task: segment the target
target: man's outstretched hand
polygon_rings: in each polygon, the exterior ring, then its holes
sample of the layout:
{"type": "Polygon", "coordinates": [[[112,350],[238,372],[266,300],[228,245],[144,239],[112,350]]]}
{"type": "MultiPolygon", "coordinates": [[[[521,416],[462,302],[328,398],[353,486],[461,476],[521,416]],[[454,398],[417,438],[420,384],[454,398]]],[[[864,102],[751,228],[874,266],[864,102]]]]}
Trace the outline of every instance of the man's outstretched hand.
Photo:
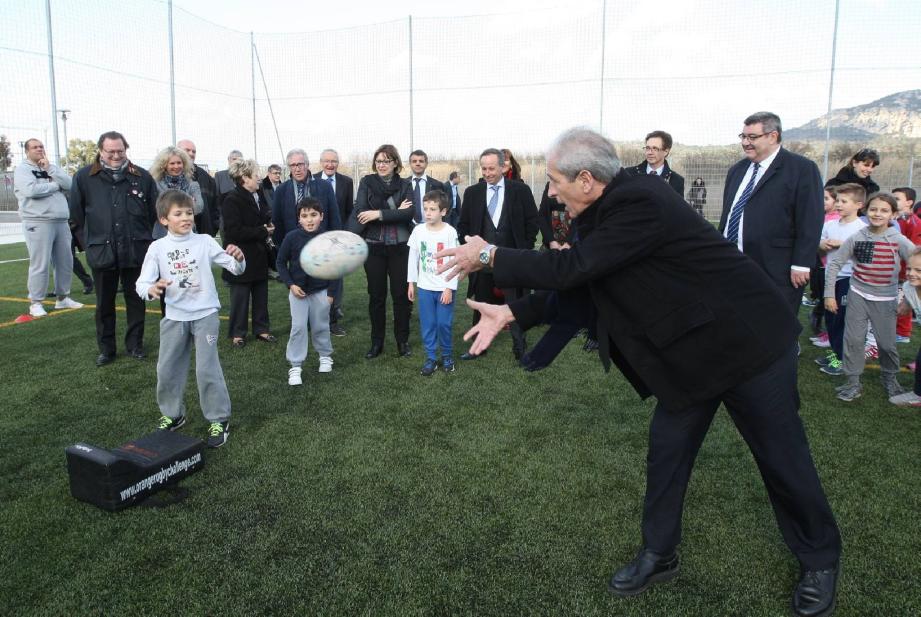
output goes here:
{"type": "Polygon", "coordinates": [[[488,243],[479,236],[465,236],[466,243],[455,248],[446,249],[435,254],[434,259],[439,260],[444,259],[444,263],[436,269],[438,274],[449,271],[446,280],[450,280],[457,276],[461,280],[471,273],[483,268],[483,264],[479,263],[479,253],[488,243]]]}
{"type": "Polygon", "coordinates": [[[467,305],[471,308],[480,312],[480,321],[465,333],[463,339],[467,341],[474,339],[473,343],[469,349],[469,354],[478,355],[487,349],[493,340],[504,327],[516,319],[507,305],[494,305],[467,299],[467,305]]]}

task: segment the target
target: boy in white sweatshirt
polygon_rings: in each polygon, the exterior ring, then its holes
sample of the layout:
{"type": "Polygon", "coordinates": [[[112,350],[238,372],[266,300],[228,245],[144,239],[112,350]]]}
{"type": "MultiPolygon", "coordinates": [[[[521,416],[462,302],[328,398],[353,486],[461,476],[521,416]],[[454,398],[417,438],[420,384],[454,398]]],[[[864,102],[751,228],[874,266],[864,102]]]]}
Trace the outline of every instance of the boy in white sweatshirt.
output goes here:
{"type": "Polygon", "coordinates": [[[242,250],[232,244],[223,249],[211,236],[194,233],[194,207],[190,196],[178,190],[168,190],[160,194],[156,204],[158,220],[167,230],[167,236],[154,241],[149,247],[136,284],[137,295],[149,301],[165,297],[165,315],[160,324],[160,347],[157,368],[157,401],[162,414],[158,429],[175,431],[186,423],[184,391],[189,369],[191,349],[194,345],[196,360],[196,375],[202,412],[209,425],[207,442],[209,447],[221,447],[229,437],[230,400],[218,355],[219,299],[211,268],[212,262],[239,276],[246,268],[242,250]]]}

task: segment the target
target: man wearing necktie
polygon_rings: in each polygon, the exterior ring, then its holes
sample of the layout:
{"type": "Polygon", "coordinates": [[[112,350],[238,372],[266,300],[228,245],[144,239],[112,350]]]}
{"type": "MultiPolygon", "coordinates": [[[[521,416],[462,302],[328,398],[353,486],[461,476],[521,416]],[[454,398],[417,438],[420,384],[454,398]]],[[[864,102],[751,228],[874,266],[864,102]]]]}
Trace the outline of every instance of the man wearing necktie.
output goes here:
{"type": "Polygon", "coordinates": [[[673,145],[672,135],[664,131],[658,130],[649,133],[646,137],[644,151],[645,161],[634,167],[626,168],[627,174],[632,176],[637,175],[650,175],[658,177],[669,184],[679,195],[684,195],[684,178],[668,166],[667,158],[673,145]]]}
{"type": "Polygon", "coordinates": [[[823,221],[823,188],[820,173],[815,163],[781,147],[782,127],[778,116],[769,112],[758,112],[745,119],[743,131],[739,136],[745,158],[731,167],[727,175],[723,198],[723,209],[719,229],[727,239],[761,266],[782,292],[794,314],[798,313],[804,286],[808,283],[811,267],[814,263],[823,221]]]}
{"type": "Polygon", "coordinates": [[[327,182],[320,182],[311,176],[309,168],[309,160],[305,151],[296,147],[287,153],[286,162],[290,172],[290,179],[280,185],[272,198],[272,222],[275,227],[273,238],[276,246],[280,246],[287,233],[298,228],[297,205],[302,199],[309,196],[318,200],[323,208],[323,219],[320,226],[320,232],[342,229],[342,224],[333,191],[327,182]]]}
{"type": "MultiPolygon", "coordinates": [[[[480,155],[480,169],[485,182],[479,182],[467,188],[464,193],[462,208],[457,228],[460,242],[465,242],[465,236],[480,236],[492,245],[530,250],[534,248],[538,229],[537,208],[530,188],[522,182],[506,179],[502,173],[505,161],[501,150],[489,148],[480,155]]],[[[480,271],[471,275],[468,287],[468,297],[491,304],[502,304],[523,296],[527,293],[524,288],[516,287],[497,288],[491,271],[480,271]]],[[[526,338],[519,324],[512,324],[511,330],[514,357],[519,361],[526,351],[526,338]]],[[[461,356],[462,361],[476,359],[478,355],[467,352],[461,356]]],[[[479,319],[480,313],[475,311],[473,319],[475,325],[479,319]]]]}
{"type": "Polygon", "coordinates": [[[427,191],[436,190],[446,191],[445,187],[443,183],[425,174],[428,163],[427,154],[421,150],[414,150],[410,155],[409,162],[412,174],[405,182],[409,183],[412,190],[413,200],[414,221],[417,225],[422,222],[422,200],[427,191]]]}
{"type": "MultiPolygon", "coordinates": [[[[354,187],[352,178],[338,172],[339,162],[339,156],[336,150],[328,148],[321,152],[320,159],[321,171],[314,175],[315,180],[328,183],[332,189],[338,206],[340,219],[344,227],[348,220],[352,210],[354,198],[354,187]]],[[[344,280],[339,278],[339,285],[334,293],[332,306],[330,308],[330,333],[335,336],[344,336],[346,332],[339,323],[339,319],[343,316],[342,302],[344,289],[344,280]]]]}

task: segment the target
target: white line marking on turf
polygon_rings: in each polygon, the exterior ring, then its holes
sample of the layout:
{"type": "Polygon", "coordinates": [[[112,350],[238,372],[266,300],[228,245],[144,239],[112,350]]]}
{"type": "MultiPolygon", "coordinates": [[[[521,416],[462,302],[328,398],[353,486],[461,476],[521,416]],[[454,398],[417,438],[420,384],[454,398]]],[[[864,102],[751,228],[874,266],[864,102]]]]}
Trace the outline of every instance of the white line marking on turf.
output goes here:
{"type": "Polygon", "coordinates": [[[15,259],[0,261],[0,264],[14,263],[15,262],[29,261],[29,258],[23,258],[19,259],[15,259]]]}

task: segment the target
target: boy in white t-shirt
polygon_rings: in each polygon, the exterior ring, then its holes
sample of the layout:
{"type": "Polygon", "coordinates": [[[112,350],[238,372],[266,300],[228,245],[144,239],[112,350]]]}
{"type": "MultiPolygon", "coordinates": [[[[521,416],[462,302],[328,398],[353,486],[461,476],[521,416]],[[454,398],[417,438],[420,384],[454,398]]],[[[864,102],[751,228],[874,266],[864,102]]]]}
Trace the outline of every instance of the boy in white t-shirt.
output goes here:
{"type": "Polygon", "coordinates": [[[167,230],[167,235],[153,242],[149,247],[136,283],[137,295],[149,301],[165,297],[165,315],[160,323],[160,344],[157,368],[157,401],[162,414],[158,429],[174,431],[186,423],[184,393],[193,345],[196,358],[196,375],[201,409],[209,425],[207,443],[209,447],[218,447],[224,444],[229,436],[230,400],[218,355],[219,311],[220,303],[211,268],[212,262],[239,276],[245,269],[244,255],[238,246],[230,244],[224,250],[210,235],[193,233],[194,209],[191,197],[180,190],[168,190],[160,194],[155,207],[159,221],[167,230]]]}
{"type": "Polygon", "coordinates": [[[457,288],[457,278],[447,281],[444,274],[438,276],[437,269],[442,260],[434,260],[435,253],[458,246],[457,231],[443,220],[450,208],[446,194],[439,190],[431,190],[423,198],[423,223],[415,226],[408,240],[409,251],[407,279],[408,283],[408,299],[418,305],[422,340],[427,355],[420,375],[431,376],[438,368],[436,351],[440,344],[443,370],[448,373],[455,371],[452,338],[454,293],[457,288]]]}
{"type": "MultiPolygon", "coordinates": [[[[864,187],[856,184],[845,184],[836,187],[836,209],[841,216],[836,220],[829,220],[823,226],[819,247],[820,253],[826,255],[829,262],[836,256],[839,248],[845,239],[867,226],[866,222],[859,218],[860,211],[864,206],[866,195],[864,187]]],[[[831,349],[826,357],[815,360],[821,367],[822,372],[832,375],[843,375],[843,337],[848,294],[850,286],[850,279],[853,269],[853,262],[848,260],[837,274],[835,285],[835,297],[838,308],[838,313],[825,312],[828,337],[831,349]]]]}

